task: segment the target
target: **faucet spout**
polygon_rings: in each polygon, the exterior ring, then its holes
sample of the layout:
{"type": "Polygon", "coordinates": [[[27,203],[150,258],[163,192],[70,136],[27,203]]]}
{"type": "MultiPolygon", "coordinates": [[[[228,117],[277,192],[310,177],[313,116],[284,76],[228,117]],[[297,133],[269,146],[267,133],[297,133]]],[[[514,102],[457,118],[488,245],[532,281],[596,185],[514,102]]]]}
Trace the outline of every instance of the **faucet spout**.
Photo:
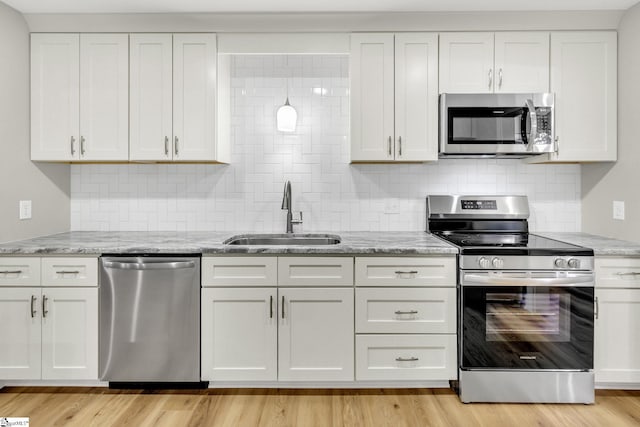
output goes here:
{"type": "Polygon", "coordinates": [[[282,203],[281,210],[287,210],[286,229],[286,233],[293,233],[293,225],[291,207],[292,206],[291,185],[290,181],[287,180],[285,183],[282,203]]]}

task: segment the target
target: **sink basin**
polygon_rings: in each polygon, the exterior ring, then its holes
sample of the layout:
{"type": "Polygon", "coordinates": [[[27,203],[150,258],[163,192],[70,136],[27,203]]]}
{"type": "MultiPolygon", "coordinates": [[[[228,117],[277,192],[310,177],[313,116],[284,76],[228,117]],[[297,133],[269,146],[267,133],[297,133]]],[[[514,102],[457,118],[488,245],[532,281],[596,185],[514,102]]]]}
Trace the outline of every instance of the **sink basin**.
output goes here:
{"type": "Polygon", "coordinates": [[[269,245],[333,245],[338,244],[342,241],[339,236],[326,234],[247,234],[234,236],[225,241],[224,244],[231,245],[260,245],[264,246],[269,245]]]}

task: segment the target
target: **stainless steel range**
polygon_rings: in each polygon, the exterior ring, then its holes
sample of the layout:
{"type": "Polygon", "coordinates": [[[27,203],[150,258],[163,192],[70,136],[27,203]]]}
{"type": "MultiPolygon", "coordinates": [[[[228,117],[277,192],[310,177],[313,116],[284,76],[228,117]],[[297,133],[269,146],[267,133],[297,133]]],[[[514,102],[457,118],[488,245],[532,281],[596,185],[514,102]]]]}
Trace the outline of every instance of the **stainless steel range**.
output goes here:
{"type": "Polygon", "coordinates": [[[459,393],[462,402],[517,402],[594,403],[593,348],[594,326],[594,282],[592,250],[528,233],[529,208],[526,196],[427,196],[427,230],[459,247],[458,310],[459,393]]]}

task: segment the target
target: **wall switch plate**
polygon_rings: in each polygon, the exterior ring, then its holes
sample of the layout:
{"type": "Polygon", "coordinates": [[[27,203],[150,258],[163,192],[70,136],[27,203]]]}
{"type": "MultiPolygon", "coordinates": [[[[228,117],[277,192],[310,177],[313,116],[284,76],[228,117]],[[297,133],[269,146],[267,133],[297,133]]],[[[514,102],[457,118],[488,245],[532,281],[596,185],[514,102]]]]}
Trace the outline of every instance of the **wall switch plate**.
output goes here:
{"type": "Polygon", "coordinates": [[[613,219],[620,220],[624,220],[625,218],[625,205],[624,201],[613,201],[613,219]]]}
{"type": "Polygon", "coordinates": [[[32,217],[32,201],[30,200],[23,200],[19,201],[19,218],[20,220],[31,219],[32,217]]]}

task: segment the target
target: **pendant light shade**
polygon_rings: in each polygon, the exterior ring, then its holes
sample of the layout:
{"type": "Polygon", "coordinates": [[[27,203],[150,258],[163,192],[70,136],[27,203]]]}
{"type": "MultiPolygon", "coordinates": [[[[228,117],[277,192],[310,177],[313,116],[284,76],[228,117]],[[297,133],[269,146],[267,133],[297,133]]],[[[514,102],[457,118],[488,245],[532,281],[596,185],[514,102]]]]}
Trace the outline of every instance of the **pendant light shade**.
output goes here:
{"type": "Polygon", "coordinates": [[[294,107],[290,106],[288,96],[284,105],[278,108],[276,116],[277,130],[283,132],[295,132],[296,125],[297,119],[297,113],[294,107]]]}

